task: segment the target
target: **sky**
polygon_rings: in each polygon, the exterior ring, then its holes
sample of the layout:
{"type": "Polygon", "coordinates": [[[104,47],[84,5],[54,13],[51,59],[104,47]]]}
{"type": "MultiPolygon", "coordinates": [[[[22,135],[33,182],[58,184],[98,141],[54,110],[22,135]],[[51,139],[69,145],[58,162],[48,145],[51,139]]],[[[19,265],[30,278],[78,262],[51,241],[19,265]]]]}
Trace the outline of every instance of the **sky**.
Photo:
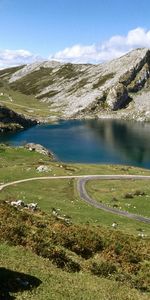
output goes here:
{"type": "Polygon", "coordinates": [[[101,63],[120,56],[138,47],[150,47],[150,0],[128,0],[124,1],[118,0],[0,0],[0,68],[33,62],[39,60],[56,60],[65,62],[84,63],[101,63]]]}

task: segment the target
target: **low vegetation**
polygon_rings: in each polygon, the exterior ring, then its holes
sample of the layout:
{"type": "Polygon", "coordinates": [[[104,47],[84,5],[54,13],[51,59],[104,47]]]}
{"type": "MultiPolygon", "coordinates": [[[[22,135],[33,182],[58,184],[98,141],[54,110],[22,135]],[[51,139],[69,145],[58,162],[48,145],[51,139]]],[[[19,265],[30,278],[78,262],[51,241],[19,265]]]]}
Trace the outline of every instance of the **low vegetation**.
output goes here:
{"type": "Polygon", "coordinates": [[[12,207],[9,203],[1,202],[0,205],[0,216],[1,222],[0,239],[2,243],[7,243],[11,246],[21,246],[31,251],[37,255],[52,262],[55,266],[68,272],[79,272],[91,274],[104,278],[126,284],[131,288],[135,288],[140,291],[149,291],[148,278],[148,273],[144,271],[145,269],[145,265],[148,264],[148,242],[138,238],[134,238],[116,231],[106,229],[103,227],[94,227],[91,225],[85,225],[65,224],[64,221],[60,221],[54,216],[47,215],[41,211],[32,212],[12,207]]]}
{"type": "Polygon", "coordinates": [[[84,87],[88,82],[88,78],[82,78],[81,80],[74,84],[73,84],[69,90],[69,93],[72,94],[78,91],[82,88],[84,88],[84,87]]]}
{"type": "Polygon", "coordinates": [[[41,99],[49,97],[47,98],[49,98],[54,96],[58,94],[59,92],[55,90],[52,90],[48,92],[40,95],[36,97],[36,98],[40,100],[41,99]]]}
{"type": "Polygon", "coordinates": [[[69,64],[62,65],[56,73],[56,76],[58,76],[58,78],[71,79],[77,79],[80,74],[81,74],[80,67],[77,65],[73,65],[75,64],[67,63],[69,64]]]}
{"type": "Polygon", "coordinates": [[[105,84],[107,80],[109,80],[113,78],[115,74],[114,73],[111,73],[104,75],[100,77],[97,83],[93,84],[93,89],[99,88],[100,87],[105,84]]]}
{"type": "Polygon", "coordinates": [[[9,246],[7,242],[0,245],[0,263],[3,268],[0,268],[0,275],[2,279],[4,279],[4,275],[7,274],[7,280],[9,277],[9,286],[8,283],[8,279],[5,283],[4,287],[2,286],[3,280],[1,282],[1,290],[6,292],[5,286],[7,286],[7,290],[13,299],[14,296],[17,300],[21,299],[40,300],[47,300],[51,299],[54,300],[75,300],[77,299],[82,300],[84,299],[89,300],[94,299],[101,300],[105,300],[109,299],[114,300],[125,300],[129,299],[136,300],[148,300],[149,296],[133,288],[132,289],[126,284],[115,281],[102,277],[94,276],[89,272],[82,272],[82,271],[73,273],[67,272],[60,268],[56,268],[54,264],[49,260],[43,258],[20,246],[9,246]],[[22,284],[17,285],[18,283],[17,278],[20,278],[22,284]],[[25,288],[23,284],[27,282],[30,283],[25,288]],[[16,287],[14,292],[14,286],[16,287]]]}
{"type": "MultiPolygon", "coordinates": [[[[3,189],[0,193],[0,278],[8,278],[1,281],[0,297],[14,297],[18,299],[30,299],[34,300],[53,299],[97,299],[125,300],[129,299],[138,300],[148,300],[149,294],[148,270],[149,266],[149,230],[148,225],[101,211],[83,202],[78,196],[75,179],[54,179],[58,175],[103,174],[150,174],[148,170],[122,166],[87,165],[75,164],[63,164],[53,161],[48,157],[34,151],[30,151],[22,147],[17,148],[1,145],[0,150],[0,184],[26,178],[44,176],[53,176],[54,180],[41,180],[17,184],[3,189]],[[33,202],[38,204],[37,210],[33,211],[24,207],[12,207],[11,202],[21,199],[26,203],[33,202]],[[48,167],[41,173],[36,169],[41,165],[48,167]],[[114,221],[118,224],[116,228],[111,226],[114,221]]],[[[122,190],[124,201],[133,201],[137,196],[139,200],[148,195],[148,187],[142,186],[134,187],[137,183],[133,181],[133,191],[128,184],[126,192],[122,190]],[[130,192],[133,198],[127,198],[130,192]]],[[[118,198],[121,193],[121,183],[113,181],[118,189],[118,196],[113,194],[110,196],[118,198]]],[[[108,194],[103,191],[109,189],[112,183],[104,181],[102,194],[108,194]]],[[[100,182],[95,182],[90,188],[90,193],[95,197],[95,185],[100,182]]]]}
{"type": "Polygon", "coordinates": [[[42,67],[38,70],[36,70],[26,76],[25,76],[18,80],[10,84],[10,87],[14,90],[16,90],[26,95],[34,95],[38,93],[40,93],[41,90],[47,86],[48,86],[54,83],[54,79],[52,75],[52,68],[46,68],[42,67]]]}
{"type": "Polygon", "coordinates": [[[1,80],[0,81],[3,86],[4,80],[5,80],[9,79],[12,74],[18,71],[24,67],[24,65],[20,66],[18,66],[9,68],[1,69],[0,72],[0,76],[1,80]]]}
{"type": "MultiPolygon", "coordinates": [[[[50,116],[51,116],[50,110],[51,108],[51,103],[41,102],[40,99],[36,99],[34,95],[26,95],[18,91],[15,91],[9,88],[7,91],[3,88],[0,88],[0,93],[2,92],[3,94],[2,96],[0,95],[0,104],[4,105],[20,114],[23,114],[28,116],[32,118],[37,118],[38,120],[43,119],[45,119],[44,120],[50,116]],[[11,98],[12,100],[12,101],[10,100],[11,98]]],[[[53,112],[53,115],[55,115],[55,112],[53,112]]]]}

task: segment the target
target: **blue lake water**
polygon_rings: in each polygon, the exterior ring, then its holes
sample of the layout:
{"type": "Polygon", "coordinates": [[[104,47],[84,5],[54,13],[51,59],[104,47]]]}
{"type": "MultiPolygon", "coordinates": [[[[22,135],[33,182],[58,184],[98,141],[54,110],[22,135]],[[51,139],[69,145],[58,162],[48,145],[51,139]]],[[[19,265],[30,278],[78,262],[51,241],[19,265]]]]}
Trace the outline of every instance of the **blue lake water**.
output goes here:
{"type": "Polygon", "coordinates": [[[64,162],[98,163],[117,164],[133,165],[141,167],[150,168],[150,123],[143,123],[130,121],[110,120],[71,120],[67,121],[61,121],[57,124],[51,125],[40,125],[15,133],[9,133],[0,135],[0,143],[8,143],[14,145],[22,145],[29,142],[32,142],[41,144],[54,152],[58,159],[64,162]]]}

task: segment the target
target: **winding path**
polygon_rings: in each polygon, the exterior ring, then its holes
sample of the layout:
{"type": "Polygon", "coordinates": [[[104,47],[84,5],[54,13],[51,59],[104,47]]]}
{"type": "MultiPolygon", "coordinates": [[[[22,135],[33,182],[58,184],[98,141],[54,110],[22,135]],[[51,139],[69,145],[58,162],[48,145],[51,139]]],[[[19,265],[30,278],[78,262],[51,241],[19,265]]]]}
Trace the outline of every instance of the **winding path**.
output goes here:
{"type": "Polygon", "coordinates": [[[55,176],[37,177],[29,178],[15,181],[0,185],[0,191],[9,186],[13,185],[30,181],[40,180],[67,179],[78,179],[77,184],[77,189],[81,199],[82,199],[89,204],[99,209],[101,209],[107,212],[108,212],[119,215],[120,216],[124,216],[128,218],[136,220],[141,222],[150,223],[150,218],[145,217],[124,211],[114,208],[106,206],[105,204],[99,203],[93,199],[89,196],[86,190],[85,185],[87,181],[95,179],[100,180],[128,180],[128,179],[135,180],[150,180],[150,176],[132,175],[76,175],[74,176],[55,176]]]}
{"type": "MultiPolygon", "coordinates": [[[[99,209],[101,209],[107,212],[108,212],[119,215],[120,216],[124,216],[131,219],[135,219],[134,220],[150,224],[150,218],[145,217],[131,213],[111,207],[108,207],[107,205],[100,203],[99,203],[90,197],[87,192],[85,186],[86,182],[93,179],[93,177],[92,176],[89,178],[83,178],[79,180],[78,181],[77,188],[81,199],[82,199],[88,203],[89,204],[99,209]]],[[[94,179],[113,180],[118,179],[120,180],[127,179],[150,180],[150,176],[139,176],[117,175],[112,175],[110,176],[106,176],[103,178],[99,178],[99,176],[95,177],[94,179]]]]}

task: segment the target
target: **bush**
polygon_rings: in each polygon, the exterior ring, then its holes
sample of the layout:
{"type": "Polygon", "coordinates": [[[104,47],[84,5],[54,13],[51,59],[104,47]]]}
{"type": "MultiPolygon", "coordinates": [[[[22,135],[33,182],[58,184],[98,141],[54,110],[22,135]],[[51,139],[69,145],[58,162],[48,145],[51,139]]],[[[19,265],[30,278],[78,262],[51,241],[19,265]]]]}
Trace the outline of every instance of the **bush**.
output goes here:
{"type": "Polygon", "coordinates": [[[41,246],[39,243],[37,250],[36,248],[36,253],[41,256],[45,258],[47,258],[53,262],[58,268],[64,269],[69,272],[79,272],[81,268],[80,269],[80,264],[74,261],[69,257],[67,255],[64,250],[64,249],[59,248],[55,246],[41,243],[41,246]]]}
{"type": "Polygon", "coordinates": [[[131,263],[136,264],[140,262],[141,260],[141,258],[139,254],[132,252],[130,254],[129,252],[128,261],[131,263]]]}
{"type": "Polygon", "coordinates": [[[124,196],[125,199],[132,199],[134,197],[132,193],[126,193],[124,196]]]}
{"type": "Polygon", "coordinates": [[[114,250],[117,255],[120,255],[122,253],[123,249],[123,245],[118,242],[115,244],[114,250]]]}
{"type": "Polygon", "coordinates": [[[93,263],[91,268],[91,272],[95,275],[104,277],[108,277],[112,274],[117,272],[117,268],[116,268],[115,264],[112,263],[107,261],[102,261],[98,263],[94,262],[93,263]]]}
{"type": "Polygon", "coordinates": [[[103,250],[104,246],[104,241],[102,237],[93,230],[92,230],[86,226],[72,226],[68,227],[61,225],[61,227],[57,228],[57,232],[55,229],[55,235],[52,240],[53,240],[53,243],[58,244],[72,251],[86,259],[90,258],[92,256],[97,252],[103,250]]]}
{"type": "Polygon", "coordinates": [[[135,196],[145,196],[146,194],[144,191],[136,190],[134,193],[135,196]]]}

